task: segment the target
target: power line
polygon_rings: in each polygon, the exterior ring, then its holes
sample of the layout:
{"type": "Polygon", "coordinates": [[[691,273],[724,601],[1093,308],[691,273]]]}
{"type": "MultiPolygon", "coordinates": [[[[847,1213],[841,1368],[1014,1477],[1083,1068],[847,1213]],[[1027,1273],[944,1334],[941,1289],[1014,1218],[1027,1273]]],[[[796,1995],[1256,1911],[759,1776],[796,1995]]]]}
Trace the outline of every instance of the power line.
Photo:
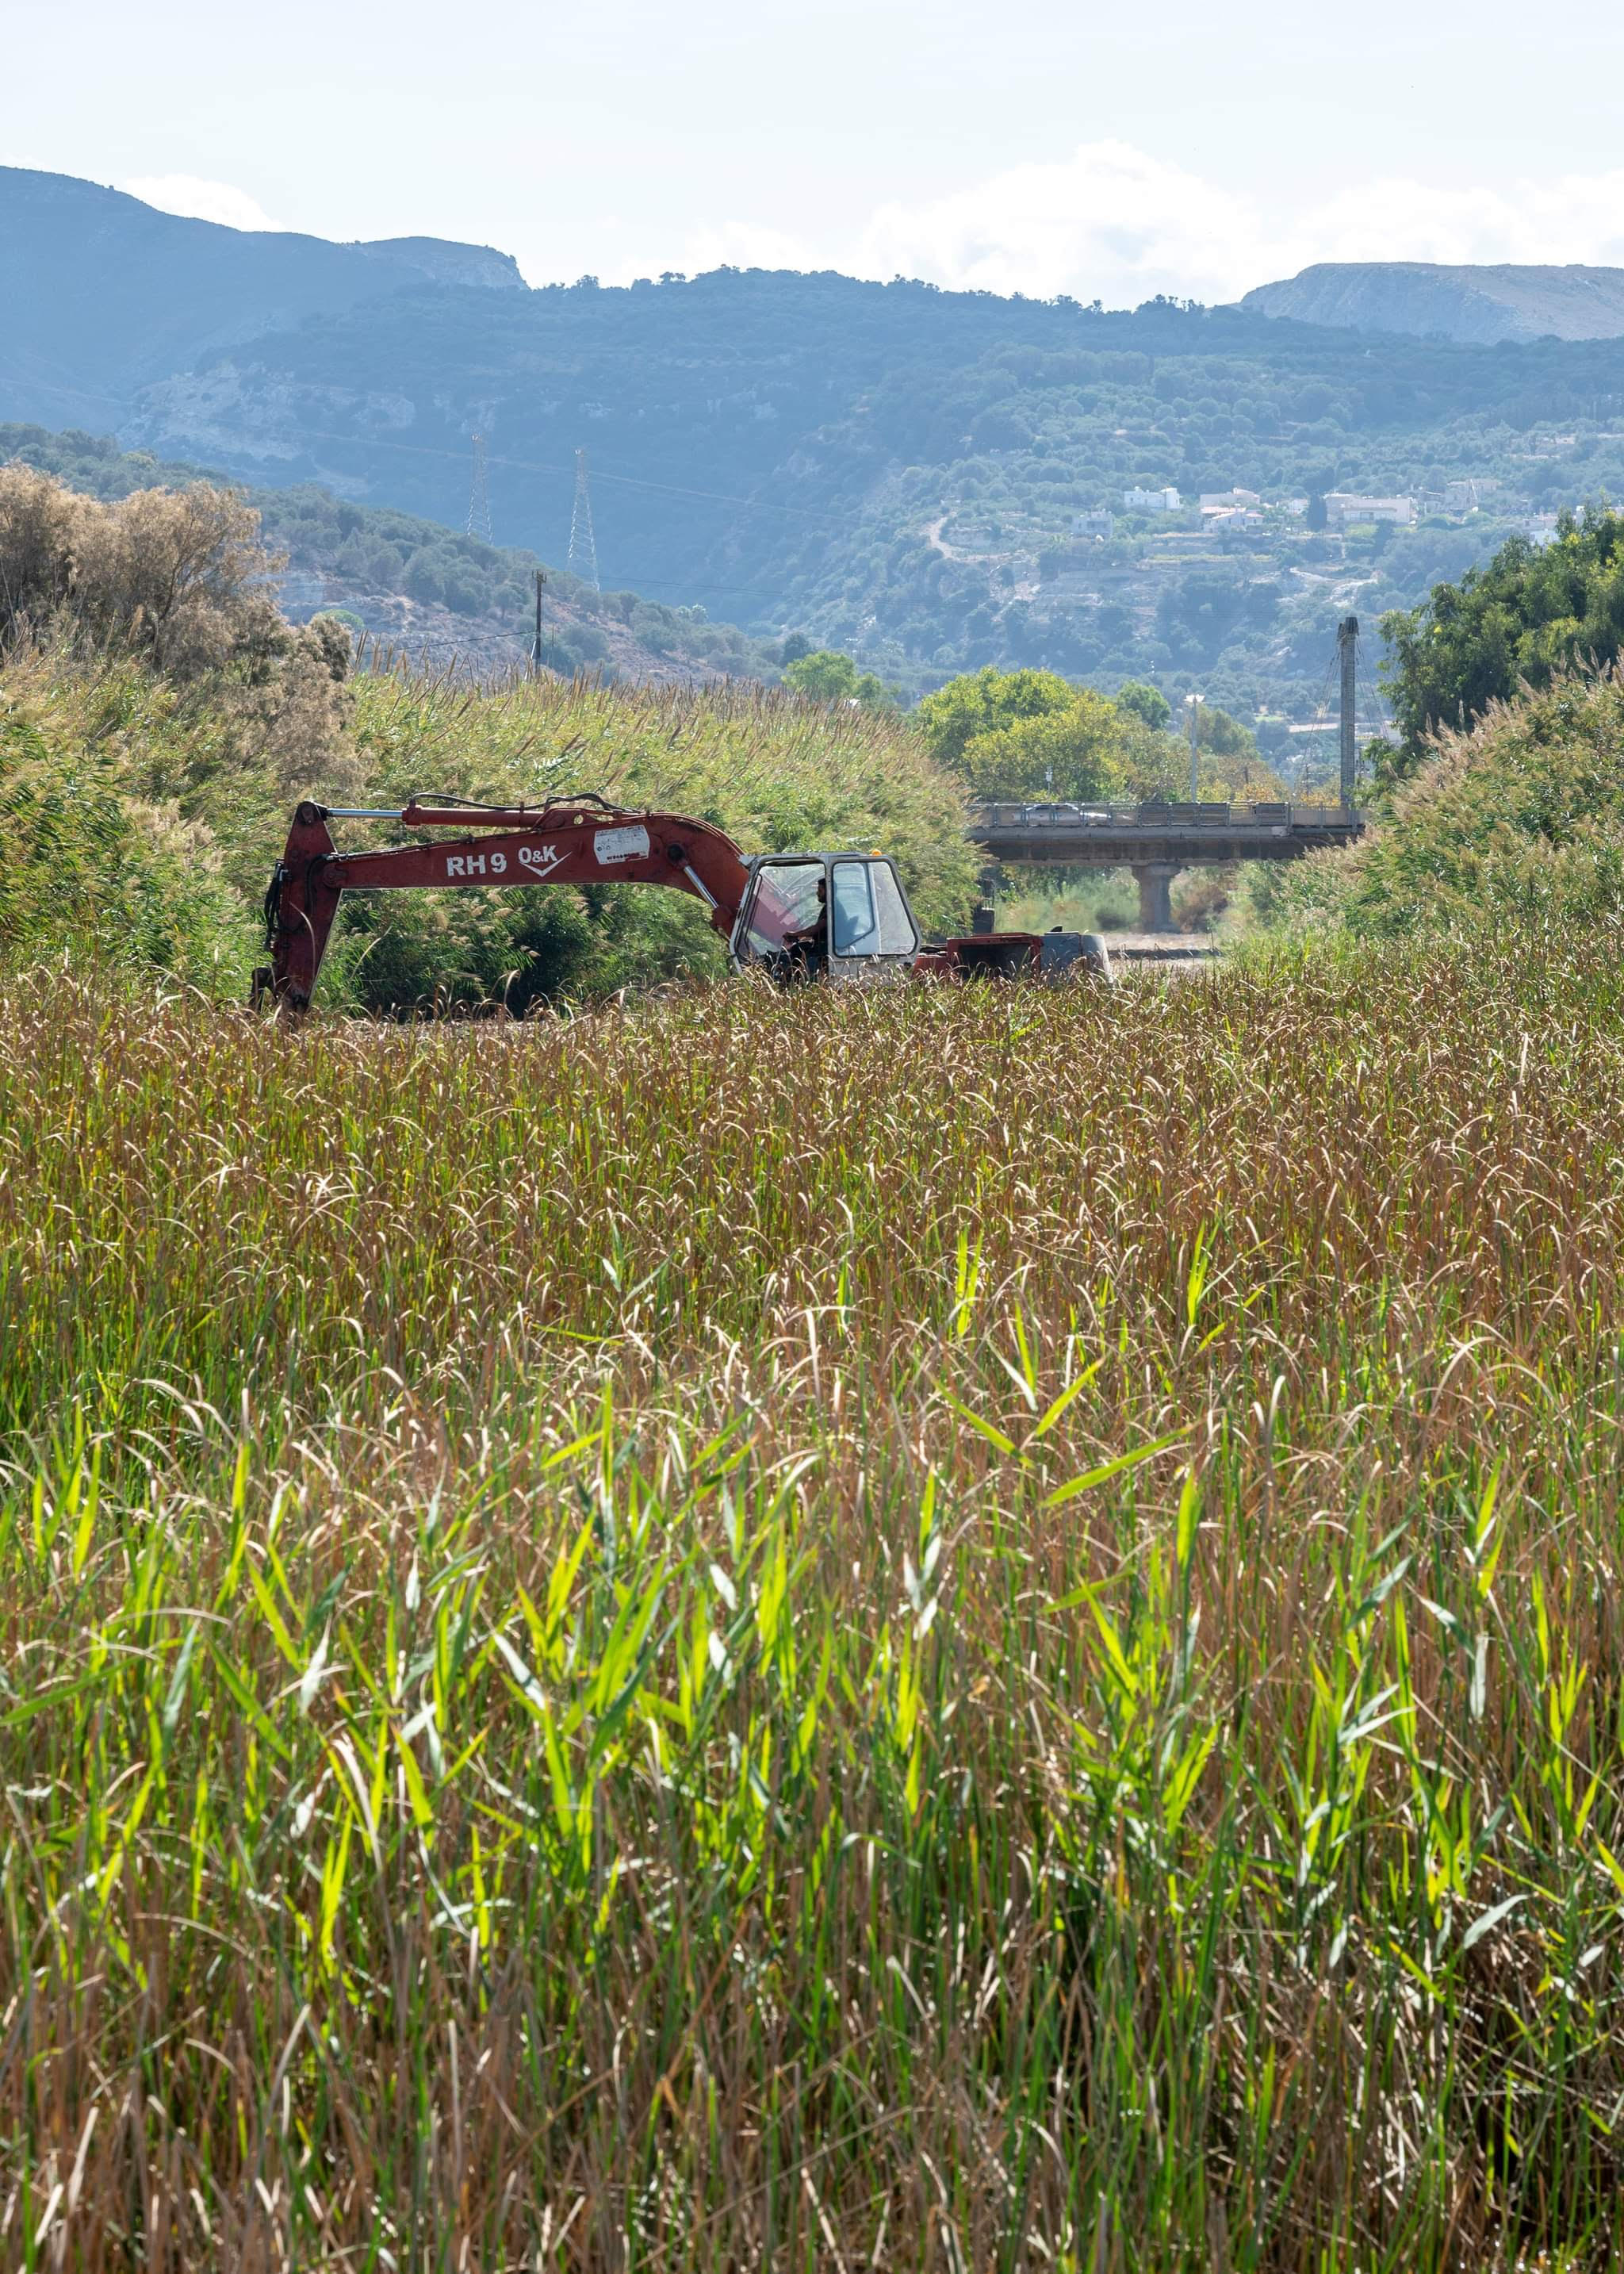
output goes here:
{"type": "MultiPolygon", "coordinates": [[[[600,467],[595,480],[638,488],[673,496],[731,505],[748,511],[769,511],[843,528],[850,527],[850,517],[800,507],[763,497],[747,498],[604,471],[600,467]]],[[[414,445],[368,436],[361,442],[364,448],[447,459],[457,459],[459,453],[432,445],[414,445]]],[[[569,473],[573,469],[556,463],[522,460],[493,455],[486,461],[490,466],[519,472],[543,473],[569,473]]],[[[324,440],[355,447],[358,438],[352,433],[300,428],[301,434],[310,440],[324,440]]]]}

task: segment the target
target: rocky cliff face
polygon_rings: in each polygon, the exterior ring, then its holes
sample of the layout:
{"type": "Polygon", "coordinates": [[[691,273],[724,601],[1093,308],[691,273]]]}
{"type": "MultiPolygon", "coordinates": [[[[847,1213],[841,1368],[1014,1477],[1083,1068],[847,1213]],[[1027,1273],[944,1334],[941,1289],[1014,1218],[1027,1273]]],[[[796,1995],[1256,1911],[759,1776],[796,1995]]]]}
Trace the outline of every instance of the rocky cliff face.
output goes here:
{"type": "Polygon", "coordinates": [[[156,456],[287,479],[290,471],[320,482],[342,496],[362,496],[368,486],[351,464],[359,445],[389,439],[414,425],[417,405],[402,393],[297,382],[238,353],[164,380],[136,395],[123,421],[122,440],[156,456]]]}
{"type": "Polygon", "coordinates": [[[515,257],[491,248],[423,237],[409,237],[357,243],[355,249],[372,257],[411,268],[435,284],[489,289],[527,290],[515,257]]]}
{"type": "Polygon", "coordinates": [[[1398,262],[1317,264],[1294,278],[1262,286],[1245,295],[1240,305],[1250,312],[1360,331],[1438,337],[1470,343],[1530,341],[1546,336],[1576,340],[1624,336],[1624,268],[1572,266],[1454,266],[1398,262]]]}

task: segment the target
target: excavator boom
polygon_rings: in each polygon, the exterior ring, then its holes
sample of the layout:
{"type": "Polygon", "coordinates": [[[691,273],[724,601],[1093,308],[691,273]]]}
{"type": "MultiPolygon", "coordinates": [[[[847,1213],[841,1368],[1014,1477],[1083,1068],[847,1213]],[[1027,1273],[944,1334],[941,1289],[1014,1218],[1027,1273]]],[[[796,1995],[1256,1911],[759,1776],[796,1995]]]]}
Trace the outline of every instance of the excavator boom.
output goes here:
{"type": "Polygon", "coordinates": [[[713,928],[730,938],[750,878],[750,866],[733,841],[714,825],[679,815],[618,809],[598,799],[575,798],[537,809],[410,802],[403,809],[335,809],[301,802],[266,898],[267,934],[272,965],[256,985],[289,1009],[304,1009],[311,1000],[341,897],[345,891],[647,882],[686,891],[706,905],[713,928]],[[373,851],[340,853],[327,824],[343,818],[391,819],[414,830],[463,833],[373,851]]]}

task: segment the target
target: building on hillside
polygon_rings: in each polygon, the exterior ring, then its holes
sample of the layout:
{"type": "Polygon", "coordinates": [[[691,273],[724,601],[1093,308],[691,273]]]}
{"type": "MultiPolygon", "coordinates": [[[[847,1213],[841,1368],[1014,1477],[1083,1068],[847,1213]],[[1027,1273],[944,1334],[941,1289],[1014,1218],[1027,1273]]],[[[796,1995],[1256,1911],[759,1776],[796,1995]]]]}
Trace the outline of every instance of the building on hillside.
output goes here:
{"type": "Polygon", "coordinates": [[[1131,513],[1151,514],[1179,511],[1182,504],[1180,493],[1177,488],[1169,486],[1160,489],[1131,488],[1124,492],[1124,508],[1131,513]]]}
{"type": "Polygon", "coordinates": [[[1071,533],[1073,538],[1109,538],[1113,533],[1114,517],[1109,509],[1100,508],[1074,513],[1071,519],[1071,533]]]}
{"type": "Polygon", "coordinates": [[[1376,496],[1354,493],[1330,492],[1325,497],[1327,529],[1341,530],[1363,523],[1382,523],[1400,526],[1413,525],[1417,517],[1415,499],[1410,496],[1376,496]]]}
{"type": "Polygon", "coordinates": [[[1448,513],[1466,514],[1477,510],[1482,503],[1482,486],[1477,479],[1462,478],[1451,480],[1446,483],[1442,494],[1442,508],[1448,513]]]}
{"type": "Polygon", "coordinates": [[[1222,493],[1199,493],[1199,509],[1203,515],[1223,513],[1243,508],[1258,508],[1261,503],[1260,494],[1238,486],[1222,493]]]}

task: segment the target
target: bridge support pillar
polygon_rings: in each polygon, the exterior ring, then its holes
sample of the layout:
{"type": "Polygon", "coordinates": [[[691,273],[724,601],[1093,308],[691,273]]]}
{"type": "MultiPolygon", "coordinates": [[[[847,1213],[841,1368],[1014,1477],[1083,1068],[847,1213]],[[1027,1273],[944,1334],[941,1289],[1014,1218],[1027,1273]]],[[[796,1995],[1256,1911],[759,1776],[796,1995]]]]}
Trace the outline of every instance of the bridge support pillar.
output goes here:
{"type": "Polygon", "coordinates": [[[1154,862],[1133,865],[1132,872],[1139,892],[1139,930],[1146,933],[1170,933],[1176,930],[1170,907],[1170,884],[1179,870],[1180,863],[1154,862]]]}

